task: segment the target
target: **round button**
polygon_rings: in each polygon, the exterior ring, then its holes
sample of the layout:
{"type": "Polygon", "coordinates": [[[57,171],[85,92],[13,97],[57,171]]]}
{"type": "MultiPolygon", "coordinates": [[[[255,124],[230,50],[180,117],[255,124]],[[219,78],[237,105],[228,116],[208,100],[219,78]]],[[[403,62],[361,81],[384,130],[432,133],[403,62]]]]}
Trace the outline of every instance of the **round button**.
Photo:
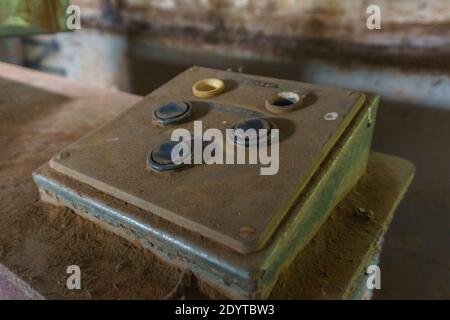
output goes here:
{"type": "Polygon", "coordinates": [[[170,125],[178,123],[187,118],[192,114],[192,107],[189,103],[185,102],[172,102],[161,105],[154,111],[153,118],[154,122],[158,124],[163,126],[170,125]]]}
{"type": "Polygon", "coordinates": [[[292,111],[299,108],[303,106],[304,100],[309,93],[310,92],[304,91],[295,91],[297,92],[289,91],[283,91],[277,93],[273,95],[268,99],[267,99],[265,103],[267,110],[274,113],[282,113],[292,111]]]}
{"type": "Polygon", "coordinates": [[[263,139],[267,139],[270,135],[272,124],[268,120],[260,118],[252,118],[241,121],[235,124],[232,128],[233,129],[231,138],[234,143],[246,147],[255,145],[263,139]],[[262,132],[259,130],[264,130],[262,132]]]}
{"type": "Polygon", "coordinates": [[[151,152],[148,157],[148,163],[153,170],[159,172],[177,169],[184,165],[183,161],[191,157],[191,148],[186,142],[168,141],[170,142],[163,143],[155,147],[151,152]],[[176,153],[172,159],[172,152],[177,145],[180,145],[179,153],[176,153]]]}

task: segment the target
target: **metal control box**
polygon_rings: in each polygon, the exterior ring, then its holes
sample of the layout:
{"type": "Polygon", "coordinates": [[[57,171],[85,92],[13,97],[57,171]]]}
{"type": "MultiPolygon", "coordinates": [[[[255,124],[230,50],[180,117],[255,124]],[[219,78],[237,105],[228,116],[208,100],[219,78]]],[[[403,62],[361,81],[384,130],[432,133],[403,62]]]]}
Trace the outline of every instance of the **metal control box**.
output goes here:
{"type": "Polygon", "coordinates": [[[161,257],[165,262],[189,269],[200,279],[231,298],[263,298],[268,295],[280,272],[308,242],[327,217],[330,211],[356,183],[365,170],[370,147],[378,99],[374,96],[342,89],[197,67],[192,67],[149,95],[120,116],[77,141],[60,152],[33,174],[43,200],[69,207],[79,214],[124,237],[141,245],[161,257]],[[237,128],[264,128],[269,136],[276,131],[280,134],[273,143],[278,153],[278,170],[273,175],[262,175],[260,164],[209,164],[203,163],[181,166],[167,159],[172,133],[177,129],[193,132],[199,123],[204,130],[214,128],[226,138],[219,146],[226,153],[230,147],[242,148],[247,155],[252,147],[247,136],[241,140],[238,134],[227,140],[237,128]]]}

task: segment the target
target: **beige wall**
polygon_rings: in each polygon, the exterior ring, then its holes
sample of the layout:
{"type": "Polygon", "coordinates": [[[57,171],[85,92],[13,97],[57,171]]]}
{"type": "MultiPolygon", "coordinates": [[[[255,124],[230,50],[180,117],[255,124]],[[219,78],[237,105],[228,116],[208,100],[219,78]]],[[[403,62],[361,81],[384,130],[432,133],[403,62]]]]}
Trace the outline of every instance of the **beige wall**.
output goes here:
{"type": "MultiPolygon", "coordinates": [[[[125,20],[148,24],[156,28],[188,28],[192,31],[207,32],[222,31],[240,34],[292,38],[339,39],[359,43],[380,43],[390,45],[399,45],[406,40],[431,35],[441,37],[441,42],[450,37],[450,0],[337,0],[175,0],[124,0],[121,12],[125,20]],[[381,6],[383,32],[378,31],[368,32],[366,27],[367,7],[372,4],[381,6]]],[[[78,4],[84,9],[83,14],[92,18],[99,16],[100,1],[74,0],[73,3],[78,4]]]]}

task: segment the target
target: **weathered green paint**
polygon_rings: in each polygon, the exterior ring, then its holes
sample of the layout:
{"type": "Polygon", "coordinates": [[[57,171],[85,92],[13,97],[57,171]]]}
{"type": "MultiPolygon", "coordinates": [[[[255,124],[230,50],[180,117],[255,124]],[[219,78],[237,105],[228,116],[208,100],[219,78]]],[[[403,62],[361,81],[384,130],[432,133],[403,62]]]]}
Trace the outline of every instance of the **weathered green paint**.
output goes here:
{"type": "Polygon", "coordinates": [[[49,33],[66,30],[66,10],[69,5],[69,0],[42,0],[38,1],[18,0],[2,0],[0,3],[0,37],[11,36],[18,36],[49,33]]]}

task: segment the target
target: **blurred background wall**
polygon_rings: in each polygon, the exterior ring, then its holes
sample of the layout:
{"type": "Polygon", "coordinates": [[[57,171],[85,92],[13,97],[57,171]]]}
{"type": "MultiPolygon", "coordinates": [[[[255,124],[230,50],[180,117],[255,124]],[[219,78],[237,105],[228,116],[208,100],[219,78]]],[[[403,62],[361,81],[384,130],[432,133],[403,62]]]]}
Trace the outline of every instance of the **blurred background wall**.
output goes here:
{"type": "Polygon", "coordinates": [[[0,60],[6,61],[57,74],[95,86],[105,86],[145,95],[191,65],[198,65],[295,80],[339,86],[379,93],[382,98],[374,140],[374,149],[407,158],[417,166],[416,179],[398,211],[386,238],[381,261],[382,289],[376,293],[375,298],[450,298],[450,43],[450,0],[355,0],[349,1],[315,0],[109,0],[100,1],[72,0],[81,7],[82,29],[77,31],[52,35],[1,39],[0,44],[0,60]],[[369,5],[378,5],[381,10],[381,30],[369,30],[366,26],[369,5]]]}

